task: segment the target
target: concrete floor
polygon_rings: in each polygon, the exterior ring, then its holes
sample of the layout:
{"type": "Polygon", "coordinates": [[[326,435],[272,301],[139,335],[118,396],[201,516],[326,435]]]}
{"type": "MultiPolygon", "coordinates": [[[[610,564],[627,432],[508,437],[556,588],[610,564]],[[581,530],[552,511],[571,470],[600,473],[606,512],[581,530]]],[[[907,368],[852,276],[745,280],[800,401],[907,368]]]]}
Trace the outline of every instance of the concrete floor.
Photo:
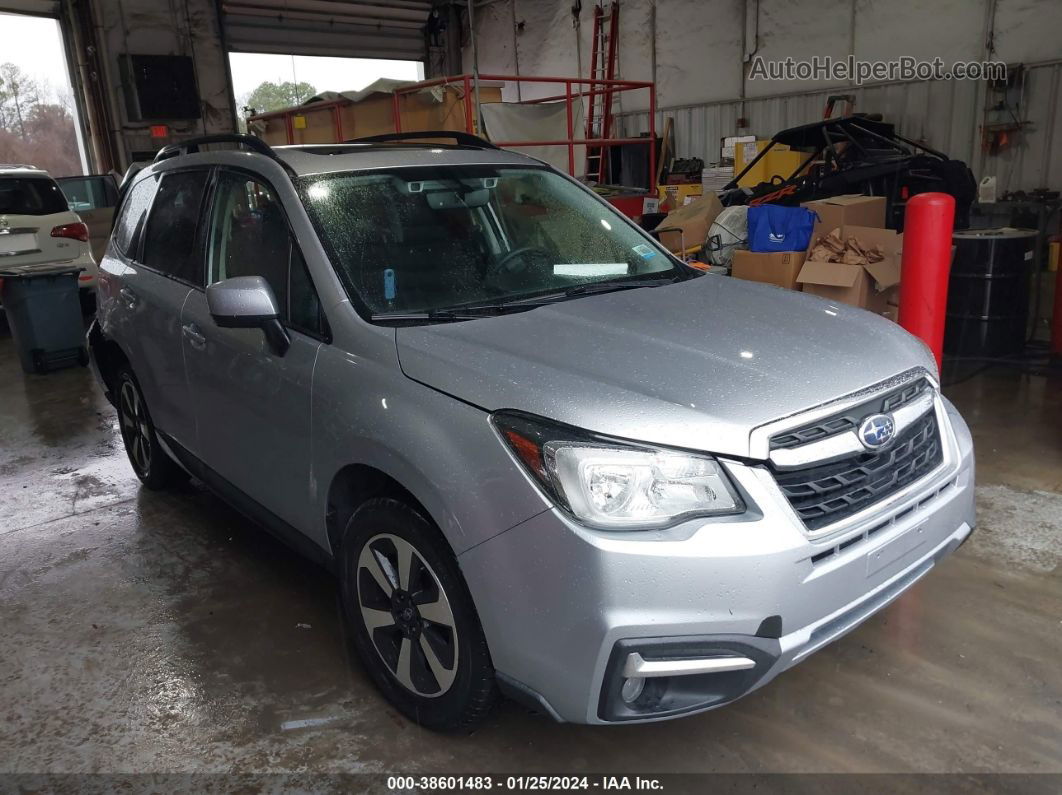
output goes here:
{"type": "Polygon", "coordinates": [[[824,772],[835,771],[1062,772],[1062,383],[995,370],[949,391],[972,424],[979,456],[980,528],[974,539],[893,606],[760,691],[725,709],[664,724],[598,728],[558,725],[506,702],[474,737],[435,736],[408,723],[381,700],[358,667],[348,667],[331,581],[197,486],[166,495],[140,490],[122,451],[114,413],[83,368],[23,377],[5,330],[0,344],[0,772],[348,771],[413,773],[824,772]]]}

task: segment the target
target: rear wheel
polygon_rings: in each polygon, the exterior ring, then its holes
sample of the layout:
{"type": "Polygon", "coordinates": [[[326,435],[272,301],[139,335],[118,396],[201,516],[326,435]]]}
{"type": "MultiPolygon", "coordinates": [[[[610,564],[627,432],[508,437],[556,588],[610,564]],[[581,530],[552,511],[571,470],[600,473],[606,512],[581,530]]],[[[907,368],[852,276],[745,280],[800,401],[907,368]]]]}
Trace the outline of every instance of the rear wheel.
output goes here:
{"type": "Polygon", "coordinates": [[[117,373],[117,406],[120,430],[128,457],[136,475],[146,487],[153,489],[161,489],[181,479],[183,472],[160,446],[155,429],[139,386],[131,370],[124,368],[117,373]]]}
{"type": "Polygon", "coordinates": [[[389,497],[366,502],[350,519],[340,552],[340,576],[344,611],[358,656],[383,694],[410,719],[431,729],[470,731],[484,718],[496,699],[493,667],[476,611],[451,551],[432,524],[410,507],[389,497]]]}

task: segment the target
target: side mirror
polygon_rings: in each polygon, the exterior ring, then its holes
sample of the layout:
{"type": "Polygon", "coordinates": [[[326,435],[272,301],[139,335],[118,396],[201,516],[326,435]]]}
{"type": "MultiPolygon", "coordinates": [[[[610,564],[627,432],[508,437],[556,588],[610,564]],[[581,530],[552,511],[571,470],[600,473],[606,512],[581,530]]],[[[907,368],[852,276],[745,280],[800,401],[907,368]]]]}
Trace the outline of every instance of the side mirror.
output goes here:
{"type": "Polygon", "coordinates": [[[222,280],[207,287],[206,294],[208,309],[216,325],[222,328],[261,328],[277,356],[283,356],[290,346],[290,338],[280,320],[280,313],[274,294],[266,280],[260,276],[242,276],[222,280]]]}

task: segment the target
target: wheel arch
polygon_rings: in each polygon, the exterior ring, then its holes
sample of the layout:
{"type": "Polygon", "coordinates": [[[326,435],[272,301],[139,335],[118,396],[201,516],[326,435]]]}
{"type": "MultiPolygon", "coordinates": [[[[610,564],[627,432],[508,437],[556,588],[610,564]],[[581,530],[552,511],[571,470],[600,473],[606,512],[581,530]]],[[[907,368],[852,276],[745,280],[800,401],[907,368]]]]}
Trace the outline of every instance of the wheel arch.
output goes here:
{"type": "MultiPolygon", "coordinates": [[[[418,498],[394,476],[374,466],[363,463],[352,463],[344,466],[337,471],[331,480],[328,491],[326,507],[326,531],[331,554],[335,556],[342,540],[342,535],[350,518],[359,507],[369,500],[381,497],[389,497],[399,500],[418,512],[438,530],[439,522],[418,498]]],[[[444,533],[439,530],[438,535],[449,545],[444,533]]]]}
{"type": "Polygon", "coordinates": [[[97,371],[104,387],[105,395],[112,404],[116,403],[115,388],[118,371],[124,366],[129,366],[129,358],[119,344],[104,334],[97,323],[94,323],[88,335],[88,345],[97,371]]]}

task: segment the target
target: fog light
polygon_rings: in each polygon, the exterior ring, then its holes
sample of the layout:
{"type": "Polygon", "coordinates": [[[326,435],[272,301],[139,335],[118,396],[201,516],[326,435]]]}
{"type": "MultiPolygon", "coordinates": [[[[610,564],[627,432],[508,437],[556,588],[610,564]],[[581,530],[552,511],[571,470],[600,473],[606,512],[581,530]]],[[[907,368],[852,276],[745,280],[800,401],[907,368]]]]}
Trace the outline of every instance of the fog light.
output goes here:
{"type": "Polygon", "coordinates": [[[621,689],[621,697],[626,703],[631,704],[635,702],[643,692],[645,684],[645,679],[638,677],[626,678],[621,689]]]}

